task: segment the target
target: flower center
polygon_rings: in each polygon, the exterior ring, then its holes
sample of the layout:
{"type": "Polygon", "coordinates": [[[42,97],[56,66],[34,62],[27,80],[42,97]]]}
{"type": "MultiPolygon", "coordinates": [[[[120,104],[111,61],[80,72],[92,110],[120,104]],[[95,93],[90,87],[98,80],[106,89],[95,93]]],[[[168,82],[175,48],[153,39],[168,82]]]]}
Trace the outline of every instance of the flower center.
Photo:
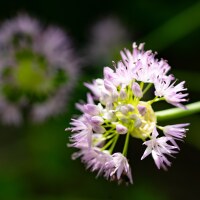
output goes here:
{"type": "Polygon", "coordinates": [[[155,127],[156,121],[156,117],[154,112],[150,104],[146,103],[148,102],[139,101],[137,105],[135,106],[131,105],[133,104],[122,105],[118,112],[116,112],[116,116],[117,118],[116,123],[119,123],[126,127],[129,133],[134,137],[138,138],[143,139],[143,140],[147,138],[153,130],[153,127],[155,127]]]}
{"type": "Polygon", "coordinates": [[[5,95],[9,100],[14,101],[18,101],[21,97],[25,97],[34,101],[38,102],[43,101],[57,89],[61,85],[67,83],[67,75],[65,71],[61,69],[53,67],[48,65],[50,65],[44,56],[27,48],[23,48],[25,49],[16,50],[15,55],[15,66],[9,66],[5,67],[3,74],[4,83],[3,87],[3,91],[5,95]]]}
{"type": "MultiPolygon", "coordinates": [[[[115,129],[120,134],[125,134],[127,133],[136,138],[140,138],[140,139],[144,140],[149,137],[153,130],[156,124],[156,116],[151,106],[150,102],[145,102],[140,100],[142,96],[138,97],[134,95],[134,91],[132,89],[132,85],[130,84],[123,89],[123,95],[118,95],[118,96],[114,101],[112,104],[113,106],[112,111],[113,109],[113,115],[110,121],[110,128],[115,129]]],[[[118,90],[119,94],[122,90],[119,86],[118,90]]],[[[141,95],[142,93],[142,86],[137,85],[139,86],[141,90],[141,95]]]]}

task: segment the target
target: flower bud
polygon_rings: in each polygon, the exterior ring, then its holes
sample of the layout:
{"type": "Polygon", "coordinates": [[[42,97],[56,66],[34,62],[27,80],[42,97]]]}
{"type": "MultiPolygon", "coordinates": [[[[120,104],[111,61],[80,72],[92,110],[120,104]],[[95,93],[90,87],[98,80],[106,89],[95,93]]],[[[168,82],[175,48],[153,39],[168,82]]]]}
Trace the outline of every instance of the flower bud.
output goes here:
{"type": "Polygon", "coordinates": [[[134,96],[139,97],[137,98],[141,98],[143,95],[142,91],[138,83],[136,82],[135,81],[132,85],[132,89],[134,96]]]}
{"type": "Polygon", "coordinates": [[[91,104],[87,104],[85,105],[84,106],[84,112],[90,115],[98,115],[99,113],[98,107],[95,105],[91,104]]]}
{"type": "Polygon", "coordinates": [[[132,114],[131,116],[130,114],[130,119],[134,120],[135,123],[134,124],[135,127],[137,128],[141,126],[142,122],[141,120],[136,114],[132,114]]]}
{"type": "Polygon", "coordinates": [[[103,113],[103,117],[104,119],[109,120],[112,122],[116,120],[116,117],[114,111],[110,110],[111,111],[107,111],[103,113]]]}
{"type": "Polygon", "coordinates": [[[105,79],[104,82],[104,87],[110,92],[115,92],[116,91],[116,87],[112,84],[113,83],[105,79]]]}
{"type": "Polygon", "coordinates": [[[127,132],[127,128],[124,126],[120,124],[117,124],[116,127],[117,132],[120,134],[126,134],[127,132]]]}
{"type": "Polygon", "coordinates": [[[125,115],[129,112],[128,107],[126,106],[121,106],[120,109],[121,113],[125,115]]]}
{"type": "Polygon", "coordinates": [[[138,105],[137,107],[140,114],[143,116],[146,114],[146,107],[141,105],[138,105]]]}
{"type": "Polygon", "coordinates": [[[104,122],[103,118],[99,116],[94,116],[91,118],[91,122],[96,125],[102,125],[104,122]]]}
{"type": "Polygon", "coordinates": [[[133,105],[129,104],[127,104],[127,109],[128,107],[129,112],[133,112],[135,109],[133,105]]]}
{"type": "Polygon", "coordinates": [[[100,126],[93,126],[93,129],[96,133],[100,134],[102,134],[107,131],[106,130],[104,127],[100,126]]]}
{"type": "Polygon", "coordinates": [[[127,96],[127,95],[124,89],[121,89],[120,94],[119,95],[122,100],[126,98],[127,96]]]}
{"type": "Polygon", "coordinates": [[[113,70],[109,67],[105,67],[104,70],[104,75],[105,79],[109,80],[113,80],[114,76],[115,75],[113,70]]]}

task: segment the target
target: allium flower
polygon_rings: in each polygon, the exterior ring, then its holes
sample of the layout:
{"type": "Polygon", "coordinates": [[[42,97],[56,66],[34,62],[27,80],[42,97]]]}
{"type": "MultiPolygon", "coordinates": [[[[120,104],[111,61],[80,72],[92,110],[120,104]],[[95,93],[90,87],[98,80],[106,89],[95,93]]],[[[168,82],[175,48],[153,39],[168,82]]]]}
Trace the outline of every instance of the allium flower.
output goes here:
{"type": "Polygon", "coordinates": [[[45,28],[36,20],[23,13],[15,18],[4,22],[0,28],[0,73],[1,81],[0,104],[0,118],[3,123],[8,124],[20,124],[27,117],[36,122],[42,121],[49,117],[57,114],[65,110],[66,98],[73,87],[77,76],[78,68],[78,63],[71,48],[71,44],[70,40],[60,28],[52,26],[45,28]]]}
{"type": "Polygon", "coordinates": [[[87,103],[77,104],[77,108],[84,113],[76,119],[72,119],[71,127],[66,129],[73,132],[71,137],[69,146],[80,149],[77,153],[73,154],[73,158],[81,157],[82,162],[93,171],[97,171],[99,175],[103,175],[106,179],[118,181],[120,183],[126,180],[132,184],[131,169],[128,162],[127,155],[130,135],[131,137],[141,139],[147,147],[141,159],[143,159],[151,154],[158,169],[162,168],[166,170],[171,164],[168,157],[173,157],[173,154],[178,153],[179,148],[175,140],[181,140],[185,137],[186,127],[190,124],[179,124],[164,126],[157,125],[157,119],[156,114],[152,108],[152,104],[163,100],[176,106],[185,108],[181,103],[186,101],[185,97],[189,94],[181,92],[186,90],[183,85],[184,82],[175,85],[174,76],[168,73],[170,67],[164,59],[159,60],[155,58],[155,54],[150,51],[143,51],[144,44],[140,44],[138,48],[134,42],[132,52],[126,49],[121,52],[122,60],[114,64],[114,69],[107,67],[104,68],[104,75],[103,79],[97,79],[90,83],[85,83],[85,86],[89,88],[92,93],[87,95],[87,103]],[[115,148],[119,137],[125,137],[125,141],[122,153],[115,148]],[[145,93],[153,86],[155,97],[151,100],[145,101],[145,93]]]}
{"type": "Polygon", "coordinates": [[[155,127],[152,133],[151,139],[143,143],[147,146],[147,148],[144,153],[141,159],[143,159],[149,155],[151,153],[157,167],[158,167],[159,170],[161,167],[166,170],[168,165],[169,167],[171,164],[166,157],[165,154],[168,155],[170,155],[174,153],[177,153],[176,148],[177,150],[176,146],[171,145],[167,143],[167,142],[171,140],[171,137],[166,137],[164,136],[157,138],[158,134],[159,135],[156,129],[155,127]]]}
{"type": "Polygon", "coordinates": [[[181,124],[169,125],[162,128],[160,129],[162,129],[164,134],[166,134],[164,135],[171,138],[171,140],[172,144],[178,148],[179,150],[179,148],[176,142],[175,141],[175,140],[179,140],[182,141],[185,136],[185,134],[188,129],[183,128],[189,125],[189,123],[184,123],[186,124],[181,124]]]}
{"type": "Polygon", "coordinates": [[[132,179],[131,170],[127,160],[125,156],[124,156],[120,153],[114,153],[111,160],[106,162],[106,167],[105,172],[108,172],[109,170],[109,176],[111,179],[112,180],[117,180],[120,184],[120,180],[121,182],[123,176],[125,176],[129,179],[126,181],[130,181],[128,182],[133,183],[132,179]]]}

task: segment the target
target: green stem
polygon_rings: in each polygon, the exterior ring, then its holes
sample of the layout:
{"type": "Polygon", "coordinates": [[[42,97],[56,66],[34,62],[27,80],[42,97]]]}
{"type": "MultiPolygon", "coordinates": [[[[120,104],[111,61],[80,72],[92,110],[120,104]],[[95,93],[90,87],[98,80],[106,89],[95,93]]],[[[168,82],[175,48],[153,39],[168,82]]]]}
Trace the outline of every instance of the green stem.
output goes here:
{"type": "Polygon", "coordinates": [[[112,145],[109,150],[109,151],[111,155],[113,151],[117,141],[119,137],[119,134],[116,134],[115,139],[112,145]]]}
{"type": "Polygon", "coordinates": [[[113,142],[113,139],[112,139],[106,143],[105,146],[104,145],[101,149],[101,151],[103,151],[109,147],[113,142]]]}
{"type": "Polygon", "coordinates": [[[148,101],[149,104],[152,104],[159,101],[164,100],[165,100],[164,97],[161,97],[161,98],[157,96],[152,100],[148,101]]]}
{"type": "MultiPolygon", "coordinates": [[[[114,129],[115,128],[111,128],[111,129],[105,132],[103,136],[106,138],[109,134],[109,136],[115,134],[114,129]]],[[[104,128],[110,128],[110,124],[109,126],[104,126],[104,128]]]]}
{"type": "Polygon", "coordinates": [[[162,121],[170,119],[174,119],[182,117],[187,116],[200,112],[200,101],[198,102],[197,102],[186,105],[187,109],[186,110],[179,108],[174,108],[161,111],[159,111],[155,113],[158,121],[162,121]]]}
{"type": "Polygon", "coordinates": [[[145,82],[141,82],[140,85],[141,91],[143,89],[144,83],[145,82]]]}
{"type": "Polygon", "coordinates": [[[125,143],[123,150],[123,153],[122,153],[126,158],[128,146],[130,133],[128,132],[126,136],[125,143]]]}
{"type": "Polygon", "coordinates": [[[149,90],[152,85],[152,83],[149,83],[146,87],[143,92],[143,95],[149,90]]]}

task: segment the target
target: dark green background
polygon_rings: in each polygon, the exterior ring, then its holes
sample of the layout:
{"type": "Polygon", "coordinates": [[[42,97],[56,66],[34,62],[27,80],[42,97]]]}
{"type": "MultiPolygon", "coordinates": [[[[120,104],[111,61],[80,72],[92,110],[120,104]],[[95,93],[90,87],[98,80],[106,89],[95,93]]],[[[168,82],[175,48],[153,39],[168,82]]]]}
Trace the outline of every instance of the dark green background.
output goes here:
{"type": "MultiPolygon", "coordinates": [[[[200,119],[199,115],[166,122],[168,124],[191,122],[190,131],[188,131],[186,142],[181,145],[181,150],[176,159],[172,159],[173,163],[172,167],[166,172],[157,170],[151,158],[140,161],[141,156],[145,148],[140,141],[130,140],[131,143],[128,156],[132,167],[134,184],[127,187],[108,182],[102,178],[95,179],[95,174],[85,170],[84,166],[80,162],[80,160],[72,161],[70,157],[74,149],[70,149],[66,147],[69,134],[63,130],[69,126],[69,121],[72,115],[78,112],[74,110],[74,103],[81,99],[85,99],[86,90],[83,86],[83,81],[89,81],[100,76],[99,71],[92,66],[83,66],[80,79],[77,84],[72,96],[70,103],[66,106],[67,110],[65,114],[50,120],[44,124],[38,125],[26,125],[19,128],[0,126],[0,199],[3,200],[69,200],[92,200],[109,199],[162,200],[174,199],[178,200],[197,199],[200,195],[199,187],[200,171],[200,130],[199,125],[200,119]]],[[[183,37],[178,38],[166,46],[167,37],[160,36],[153,40],[148,35],[169,20],[174,18],[179,13],[183,12],[198,1],[165,0],[155,1],[139,0],[135,1],[131,0],[117,1],[106,0],[88,1],[49,0],[31,1],[26,0],[10,1],[1,0],[0,5],[0,20],[2,21],[20,12],[26,12],[40,19],[47,24],[56,24],[63,28],[72,37],[77,53],[81,48],[85,46],[88,40],[88,32],[91,25],[104,16],[116,15],[125,24],[130,32],[131,38],[130,44],[134,41],[141,41],[147,37],[147,47],[159,52],[159,56],[167,59],[172,67],[172,71],[178,79],[187,81],[186,85],[189,89],[190,95],[190,103],[199,100],[200,94],[200,61],[199,57],[200,37],[200,28],[190,31],[183,37]]],[[[174,26],[174,28],[168,32],[176,34],[184,24],[191,24],[196,20],[200,20],[189,16],[174,26]]],[[[189,25],[186,29],[190,30],[189,25]]]]}

